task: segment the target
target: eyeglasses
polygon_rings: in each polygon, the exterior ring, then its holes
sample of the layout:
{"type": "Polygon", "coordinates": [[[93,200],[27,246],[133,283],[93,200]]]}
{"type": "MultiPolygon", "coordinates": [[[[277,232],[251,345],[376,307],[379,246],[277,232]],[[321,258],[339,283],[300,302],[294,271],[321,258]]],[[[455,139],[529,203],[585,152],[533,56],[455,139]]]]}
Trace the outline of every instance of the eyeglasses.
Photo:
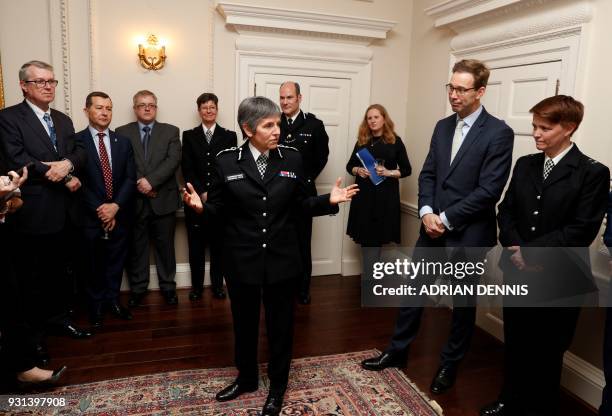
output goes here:
{"type": "Polygon", "coordinates": [[[468,91],[472,90],[476,90],[476,88],[474,87],[470,88],[456,87],[450,84],[446,84],[445,86],[448,94],[451,95],[454,91],[458,96],[462,96],[465,95],[468,91]]]}
{"type": "Polygon", "coordinates": [[[157,108],[157,104],[148,104],[140,103],[142,104],[137,104],[135,107],[140,110],[145,109],[155,109],[157,108]]]}
{"type": "Polygon", "coordinates": [[[39,79],[37,80],[28,80],[23,82],[26,83],[31,83],[35,84],[38,88],[43,88],[46,86],[55,87],[58,85],[59,81],[54,79],[49,80],[45,80],[39,79]]]}

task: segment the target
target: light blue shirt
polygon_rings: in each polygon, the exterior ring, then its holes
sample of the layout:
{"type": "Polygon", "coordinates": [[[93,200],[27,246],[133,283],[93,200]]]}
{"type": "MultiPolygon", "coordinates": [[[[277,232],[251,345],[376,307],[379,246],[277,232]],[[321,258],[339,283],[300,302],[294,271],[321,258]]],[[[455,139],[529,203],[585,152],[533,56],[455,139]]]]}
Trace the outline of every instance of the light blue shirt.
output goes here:
{"type": "Polygon", "coordinates": [[[143,130],[144,127],[146,126],[150,127],[151,130],[150,130],[149,134],[151,134],[155,123],[155,121],[154,121],[149,124],[144,124],[139,121],[138,120],[139,131],[140,135],[141,143],[143,142],[145,136],[145,132],[143,130]]]}
{"type": "MultiPolygon", "coordinates": [[[[471,128],[481,114],[483,110],[483,106],[481,105],[474,112],[467,116],[463,119],[464,123],[462,130],[462,136],[461,141],[459,147],[462,145],[463,141],[469,132],[471,128]]],[[[429,205],[425,205],[419,210],[419,214],[420,218],[427,214],[433,213],[433,209],[429,205]]],[[[443,211],[440,215],[441,220],[445,226],[448,230],[452,230],[453,228],[443,211]]],[[[460,118],[458,114],[456,116],[456,122],[459,122],[460,118]]]]}
{"type": "MultiPolygon", "coordinates": [[[[103,140],[107,153],[110,165],[112,171],[112,156],[111,151],[109,130],[108,128],[101,132],[105,134],[103,140]]],[[[91,126],[87,126],[92,136],[94,145],[95,145],[97,153],[99,158],[100,156],[99,142],[98,133],[100,132],[91,126]]]]}
{"type": "Polygon", "coordinates": [[[49,128],[46,122],[43,118],[45,114],[49,115],[50,118],[51,114],[50,109],[46,111],[44,111],[40,108],[26,99],[26,102],[34,112],[37,117],[41,123],[43,127],[50,137],[50,133],[49,128]]]}

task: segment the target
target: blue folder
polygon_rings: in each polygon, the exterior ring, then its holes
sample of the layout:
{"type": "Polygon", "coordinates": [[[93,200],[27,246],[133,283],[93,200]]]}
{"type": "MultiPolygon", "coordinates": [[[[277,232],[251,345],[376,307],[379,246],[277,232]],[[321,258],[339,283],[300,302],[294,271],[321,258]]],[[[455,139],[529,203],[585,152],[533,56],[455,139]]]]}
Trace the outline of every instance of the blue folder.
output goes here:
{"type": "Polygon", "coordinates": [[[378,185],[384,181],[386,177],[379,176],[376,172],[375,165],[376,167],[376,162],[374,158],[371,153],[366,149],[368,148],[363,148],[356,153],[356,155],[360,161],[364,168],[368,170],[370,174],[370,179],[374,185],[378,185]]]}

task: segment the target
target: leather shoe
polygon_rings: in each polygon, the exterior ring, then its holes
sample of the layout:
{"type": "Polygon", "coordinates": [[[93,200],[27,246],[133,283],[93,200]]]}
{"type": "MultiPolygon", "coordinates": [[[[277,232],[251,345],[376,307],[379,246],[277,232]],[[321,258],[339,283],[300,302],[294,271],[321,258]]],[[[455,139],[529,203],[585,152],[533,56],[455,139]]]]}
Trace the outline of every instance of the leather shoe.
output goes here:
{"type": "Polygon", "coordinates": [[[47,388],[51,387],[58,383],[62,375],[68,367],[62,366],[61,368],[54,370],[52,375],[49,379],[38,381],[23,381],[17,380],[17,385],[18,389],[23,391],[36,390],[47,388]]]}
{"type": "Polygon", "coordinates": [[[270,392],[267,397],[266,401],[263,407],[261,415],[264,416],[278,416],[282,410],[283,398],[283,394],[281,394],[270,392]]]}
{"type": "Polygon", "coordinates": [[[141,306],[145,293],[131,293],[128,302],[128,307],[132,308],[135,307],[141,306]]]}
{"type": "Polygon", "coordinates": [[[391,367],[404,367],[406,359],[398,354],[393,354],[386,352],[384,352],[377,357],[370,358],[362,361],[361,364],[362,368],[372,371],[379,371],[391,367]]]}
{"type": "Polygon", "coordinates": [[[435,394],[439,394],[443,393],[449,389],[454,385],[457,371],[456,367],[452,365],[442,365],[438,370],[434,378],[430,387],[430,391],[435,394]]]}
{"type": "Polygon", "coordinates": [[[490,404],[484,407],[480,410],[480,416],[503,416],[507,414],[507,407],[504,403],[500,401],[495,402],[490,404]]]}
{"type": "Polygon", "coordinates": [[[189,294],[189,300],[192,301],[196,301],[202,299],[203,293],[202,295],[202,291],[196,290],[191,290],[189,294]]]}
{"type": "Polygon", "coordinates": [[[116,303],[112,303],[108,308],[108,310],[111,314],[120,319],[127,320],[131,320],[134,318],[133,317],[129,310],[120,305],[116,303]]]}
{"type": "Polygon", "coordinates": [[[309,293],[303,293],[298,296],[298,302],[303,305],[309,305],[311,302],[311,297],[309,293]]]}
{"type": "Polygon", "coordinates": [[[41,344],[37,344],[35,347],[36,363],[38,367],[45,367],[49,364],[50,360],[50,357],[45,345],[41,344]]]}
{"type": "Polygon", "coordinates": [[[103,316],[101,312],[94,312],[92,313],[91,313],[89,318],[92,328],[97,329],[101,328],[103,325],[103,316]]]}
{"type": "Polygon", "coordinates": [[[173,306],[178,304],[178,299],[177,295],[175,291],[163,291],[162,294],[167,305],[173,306]]]}
{"type": "Polygon", "coordinates": [[[242,394],[256,391],[258,389],[258,385],[252,385],[241,383],[235,381],[235,382],[226,387],[217,393],[215,397],[217,401],[223,402],[232,400],[238,397],[242,394]]]}
{"type": "Polygon", "coordinates": [[[222,286],[219,288],[213,288],[212,290],[212,294],[215,299],[224,299],[226,298],[226,294],[222,286]]]}
{"type": "Polygon", "coordinates": [[[59,333],[70,337],[74,339],[82,339],[91,337],[92,333],[86,330],[78,328],[72,324],[66,324],[61,327],[59,333]]]}

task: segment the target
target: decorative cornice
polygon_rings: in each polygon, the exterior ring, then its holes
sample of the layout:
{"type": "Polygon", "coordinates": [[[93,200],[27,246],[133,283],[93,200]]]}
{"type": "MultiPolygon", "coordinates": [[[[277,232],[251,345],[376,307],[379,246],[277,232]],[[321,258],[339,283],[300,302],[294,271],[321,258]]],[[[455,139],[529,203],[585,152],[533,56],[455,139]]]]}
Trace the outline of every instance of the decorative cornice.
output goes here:
{"type": "Polygon", "coordinates": [[[221,1],[217,3],[218,12],[226,19],[226,23],[234,26],[237,31],[283,32],[296,34],[315,33],[327,37],[340,37],[364,39],[371,41],[377,39],[385,39],[389,31],[395,26],[397,22],[377,19],[326,14],[301,10],[294,10],[263,7],[221,1]]]}
{"type": "Polygon", "coordinates": [[[297,43],[295,41],[286,39],[276,39],[271,43],[269,38],[252,36],[240,36],[236,41],[236,49],[243,52],[252,52],[258,54],[264,54],[268,56],[279,56],[311,59],[316,57],[318,59],[327,57],[332,58],[334,62],[367,62],[371,61],[373,54],[372,50],[366,46],[356,45],[351,45],[351,47],[346,47],[346,45],[326,42],[309,41],[304,41],[297,43]]]}
{"type": "MultiPolygon", "coordinates": [[[[522,43],[544,40],[572,35],[580,31],[580,26],[590,21],[593,13],[591,4],[585,1],[574,2],[554,8],[549,8],[538,13],[523,14],[514,18],[510,16],[506,21],[487,26],[480,24],[475,27],[461,32],[451,40],[451,49],[456,50],[472,49],[487,45],[491,45],[499,43],[511,43],[515,46],[522,43]]],[[[468,27],[462,26],[456,28],[460,30],[468,27]]]]}
{"type": "Polygon", "coordinates": [[[4,108],[5,104],[4,95],[3,76],[2,72],[1,59],[0,60],[0,109],[4,108]]]}
{"type": "Polygon", "coordinates": [[[425,9],[424,12],[435,19],[434,27],[441,27],[450,25],[485,14],[498,11],[509,6],[518,6],[522,8],[528,7],[534,4],[541,4],[551,0],[445,0],[445,1],[425,9]]]}

